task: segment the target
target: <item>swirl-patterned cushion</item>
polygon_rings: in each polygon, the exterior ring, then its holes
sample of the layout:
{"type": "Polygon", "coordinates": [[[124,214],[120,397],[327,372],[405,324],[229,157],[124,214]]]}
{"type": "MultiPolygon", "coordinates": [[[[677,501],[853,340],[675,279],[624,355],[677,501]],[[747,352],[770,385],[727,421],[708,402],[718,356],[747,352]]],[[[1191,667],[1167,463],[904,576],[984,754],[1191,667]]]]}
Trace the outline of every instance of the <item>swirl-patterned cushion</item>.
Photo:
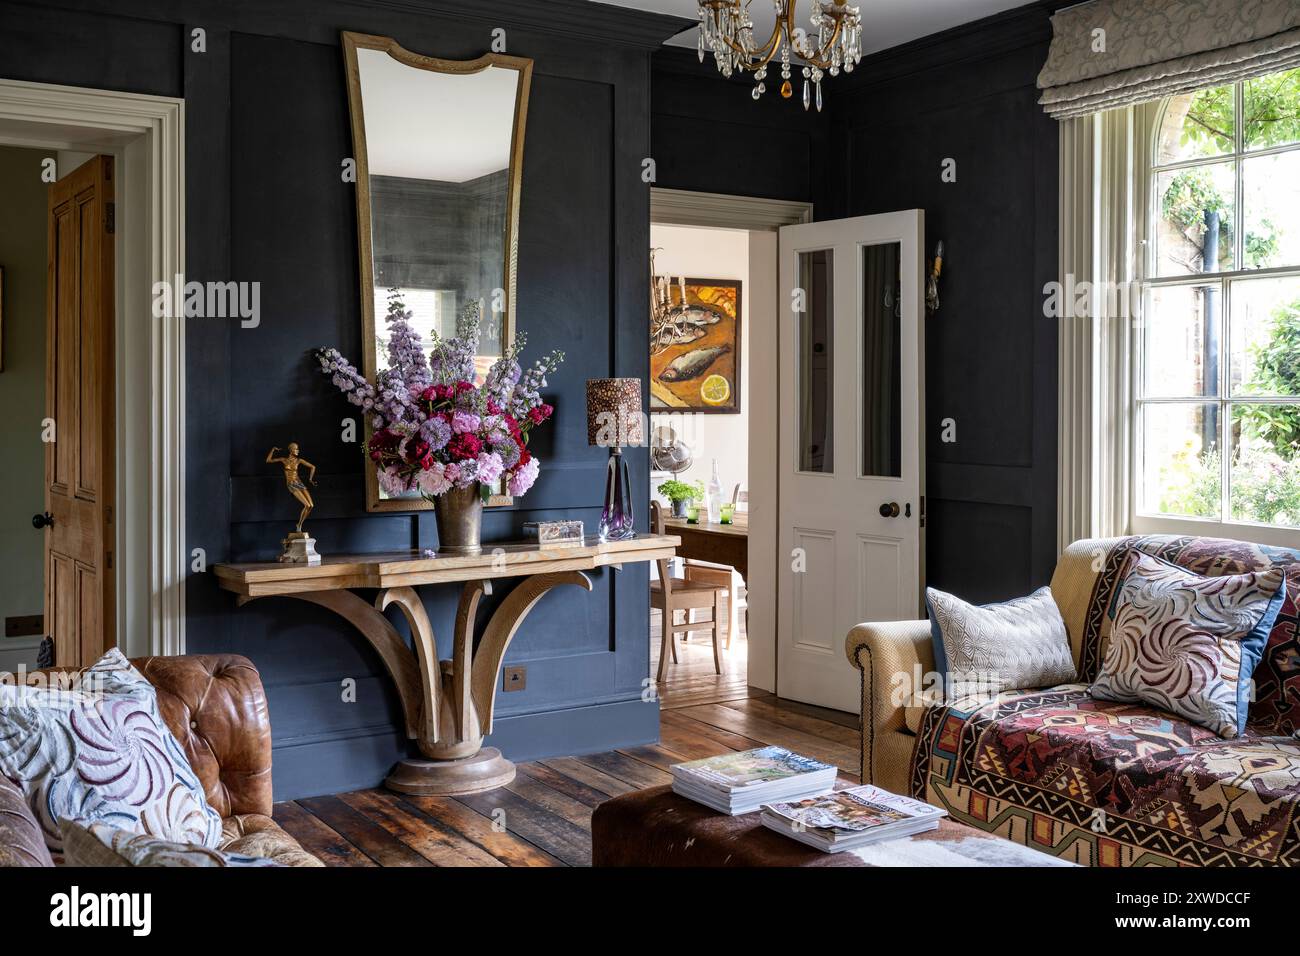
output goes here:
{"type": "Polygon", "coordinates": [[[104,822],[133,834],[148,834],[172,841],[218,847],[222,831],[222,819],[210,805],[178,742],[161,718],[155,688],[114,648],[67,686],[57,683],[65,675],[51,674],[46,686],[0,686],[0,774],[9,777],[23,792],[56,864],[63,854],[58,820],[65,818],[104,822]]]}
{"type": "Polygon", "coordinates": [[[102,822],[81,822],[65,819],[60,821],[65,865],[79,867],[272,867],[281,865],[269,859],[226,852],[199,845],[169,841],[154,836],[130,833],[102,822]]]}
{"type": "Polygon", "coordinates": [[[1285,597],[1285,570],[1280,567],[1242,574],[1205,577],[1136,550],[1132,552],[1111,608],[1113,619],[1110,641],[1098,677],[1089,689],[1093,699],[1146,703],[1202,726],[1225,738],[1236,738],[1244,732],[1251,695],[1251,677],[1285,597]]]}
{"type": "Polygon", "coordinates": [[[942,665],[950,695],[993,694],[1006,690],[1041,688],[1074,681],[1076,672],[1066,628],[1049,587],[1043,587],[1028,596],[999,604],[975,606],[934,588],[926,588],[926,600],[944,652],[942,665]]]}

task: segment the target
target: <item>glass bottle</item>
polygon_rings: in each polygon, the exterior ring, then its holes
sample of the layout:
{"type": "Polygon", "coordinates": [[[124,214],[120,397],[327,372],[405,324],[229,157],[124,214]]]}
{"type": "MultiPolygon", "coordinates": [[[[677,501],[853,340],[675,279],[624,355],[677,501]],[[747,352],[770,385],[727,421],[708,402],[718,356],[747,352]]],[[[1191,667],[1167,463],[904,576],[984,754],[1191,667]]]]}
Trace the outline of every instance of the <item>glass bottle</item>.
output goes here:
{"type": "Polygon", "coordinates": [[[722,485],[719,474],[717,458],[712,460],[712,474],[706,490],[706,496],[708,516],[708,521],[713,524],[721,523],[721,507],[723,498],[722,485]]]}

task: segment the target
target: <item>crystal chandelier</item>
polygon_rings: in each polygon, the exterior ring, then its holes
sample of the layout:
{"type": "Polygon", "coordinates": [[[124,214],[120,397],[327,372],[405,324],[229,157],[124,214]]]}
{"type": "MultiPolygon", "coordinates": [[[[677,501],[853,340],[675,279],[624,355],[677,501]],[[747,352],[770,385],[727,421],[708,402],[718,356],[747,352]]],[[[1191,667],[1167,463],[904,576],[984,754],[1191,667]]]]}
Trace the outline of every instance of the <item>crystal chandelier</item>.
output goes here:
{"type": "Polygon", "coordinates": [[[766,90],[767,70],[772,61],[779,58],[782,81],[780,95],[788,99],[794,94],[791,79],[792,55],[802,62],[804,108],[809,110],[814,98],[819,112],[822,108],[821,81],[824,75],[837,76],[841,70],[849,73],[862,58],[860,8],[848,6],[846,0],[812,0],[811,32],[795,25],[795,7],[798,0],[771,0],[776,13],[776,21],[771,36],[761,44],[756,41],[748,8],[751,0],[699,0],[700,37],[699,58],[703,62],[707,48],[712,51],[719,71],[728,78],[737,70],[754,73],[755,83],[751,96],[757,101],[766,90]]]}

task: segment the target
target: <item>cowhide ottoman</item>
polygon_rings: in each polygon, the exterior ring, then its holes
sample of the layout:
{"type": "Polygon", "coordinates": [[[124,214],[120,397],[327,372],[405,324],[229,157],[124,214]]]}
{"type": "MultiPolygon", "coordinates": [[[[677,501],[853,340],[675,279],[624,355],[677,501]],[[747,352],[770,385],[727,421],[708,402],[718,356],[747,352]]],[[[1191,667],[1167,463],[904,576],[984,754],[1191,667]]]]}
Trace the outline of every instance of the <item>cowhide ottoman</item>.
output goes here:
{"type": "Polygon", "coordinates": [[[936,831],[833,854],[827,854],[763,827],[758,812],[732,817],[717,812],[673,793],[667,785],[618,796],[599,805],[592,816],[593,866],[673,867],[912,866],[1070,866],[1074,864],[944,818],[936,831]]]}

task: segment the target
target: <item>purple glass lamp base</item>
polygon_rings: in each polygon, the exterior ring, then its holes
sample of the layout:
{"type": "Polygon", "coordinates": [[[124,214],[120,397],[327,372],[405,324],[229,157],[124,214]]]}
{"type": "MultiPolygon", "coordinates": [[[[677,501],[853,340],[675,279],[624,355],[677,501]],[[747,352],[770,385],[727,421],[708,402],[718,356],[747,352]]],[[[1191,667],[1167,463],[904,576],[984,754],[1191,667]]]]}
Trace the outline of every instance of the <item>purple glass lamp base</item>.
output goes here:
{"type": "Polygon", "coordinates": [[[635,537],[634,518],[631,496],[629,469],[617,445],[610,449],[607,471],[604,501],[599,527],[600,540],[621,540],[635,537]]]}

